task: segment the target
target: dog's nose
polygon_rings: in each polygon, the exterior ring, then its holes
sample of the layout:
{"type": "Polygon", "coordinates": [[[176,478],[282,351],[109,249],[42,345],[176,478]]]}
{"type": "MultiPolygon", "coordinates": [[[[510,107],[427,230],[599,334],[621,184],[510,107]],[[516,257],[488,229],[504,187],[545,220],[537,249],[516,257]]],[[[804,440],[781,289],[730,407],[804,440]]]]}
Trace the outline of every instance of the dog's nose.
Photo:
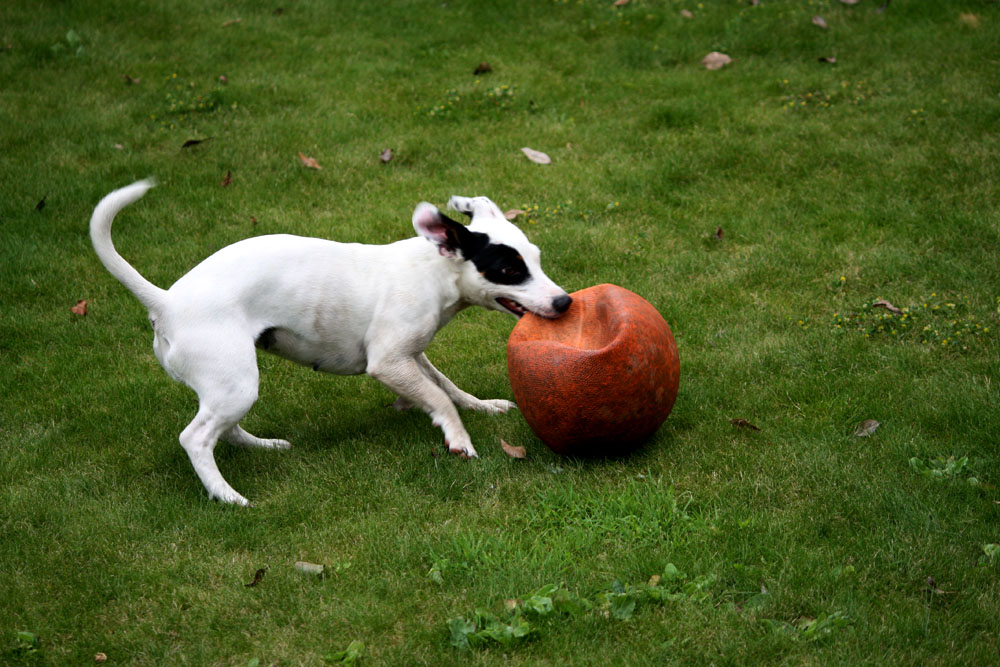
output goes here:
{"type": "Polygon", "coordinates": [[[561,314],[566,312],[572,303],[572,298],[568,294],[564,294],[552,300],[552,304],[553,308],[556,312],[561,314]]]}

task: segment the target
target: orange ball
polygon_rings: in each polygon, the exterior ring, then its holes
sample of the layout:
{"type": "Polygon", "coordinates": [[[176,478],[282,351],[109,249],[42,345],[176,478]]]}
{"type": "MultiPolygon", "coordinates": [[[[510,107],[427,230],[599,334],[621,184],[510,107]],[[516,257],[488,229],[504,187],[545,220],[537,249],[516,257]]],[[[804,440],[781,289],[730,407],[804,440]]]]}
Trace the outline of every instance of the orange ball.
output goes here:
{"type": "Polygon", "coordinates": [[[649,302],[627,289],[605,283],[570,294],[574,300],[566,313],[558,319],[547,319],[527,313],[518,322],[508,339],[508,373],[516,402],[527,423],[545,444],[559,454],[612,456],[627,453],[657,430],[673,408],[679,385],[679,359],[673,335],[665,320],[649,302]]]}

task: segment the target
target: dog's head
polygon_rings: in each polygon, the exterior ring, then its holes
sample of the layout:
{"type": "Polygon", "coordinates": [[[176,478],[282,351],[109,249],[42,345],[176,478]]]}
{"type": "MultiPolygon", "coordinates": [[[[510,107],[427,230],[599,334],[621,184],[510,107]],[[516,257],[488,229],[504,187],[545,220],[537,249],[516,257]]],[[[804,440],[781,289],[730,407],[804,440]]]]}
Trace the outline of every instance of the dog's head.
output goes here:
{"type": "Polygon", "coordinates": [[[540,252],[517,227],[507,220],[497,206],[486,197],[456,197],[450,199],[448,207],[471,217],[471,223],[467,226],[449,218],[432,205],[425,202],[418,205],[413,213],[413,225],[417,232],[436,246],[440,254],[462,262],[462,292],[466,299],[483,307],[513,314],[519,317],[529,311],[545,318],[557,318],[567,311],[572,300],[568,294],[545,275],[540,265],[540,252]]]}

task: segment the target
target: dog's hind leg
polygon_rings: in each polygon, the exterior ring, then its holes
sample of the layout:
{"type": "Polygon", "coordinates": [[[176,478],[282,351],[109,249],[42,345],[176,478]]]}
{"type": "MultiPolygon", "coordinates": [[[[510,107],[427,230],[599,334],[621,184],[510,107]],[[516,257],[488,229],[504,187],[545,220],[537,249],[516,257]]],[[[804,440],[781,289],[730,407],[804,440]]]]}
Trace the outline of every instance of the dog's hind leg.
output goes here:
{"type": "Polygon", "coordinates": [[[258,437],[249,433],[237,424],[220,437],[224,440],[235,445],[245,447],[251,447],[269,449],[288,449],[292,446],[288,441],[281,439],[267,439],[258,437]]]}
{"type": "Polygon", "coordinates": [[[423,352],[417,360],[425,374],[441,387],[453,402],[460,408],[485,412],[489,414],[502,414],[517,406],[513,402],[501,399],[480,399],[464,391],[458,387],[432,364],[423,352]]]}
{"type": "Polygon", "coordinates": [[[247,506],[250,502],[230,486],[220,472],[214,457],[214,448],[221,437],[231,436],[245,444],[250,437],[253,443],[260,441],[238,427],[238,422],[250,410],[257,397],[259,375],[252,340],[243,345],[231,341],[218,345],[206,345],[206,338],[202,337],[187,349],[175,341],[173,352],[174,358],[183,357],[184,380],[199,396],[199,410],[194,419],[180,434],[180,442],[210,497],[221,501],[247,506]]]}

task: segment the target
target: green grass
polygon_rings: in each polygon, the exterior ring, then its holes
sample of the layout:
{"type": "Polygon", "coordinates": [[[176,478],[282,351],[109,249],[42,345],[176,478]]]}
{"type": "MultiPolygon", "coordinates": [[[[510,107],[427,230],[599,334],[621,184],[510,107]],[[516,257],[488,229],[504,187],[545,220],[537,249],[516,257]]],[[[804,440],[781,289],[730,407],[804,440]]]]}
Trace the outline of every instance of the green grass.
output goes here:
{"type": "MultiPolygon", "coordinates": [[[[113,664],[320,664],[359,640],[367,664],[639,664],[644,663],[985,664],[996,660],[1000,611],[1000,336],[1000,101],[995,62],[1000,6],[985,0],[880,3],[635,0],[618,9],[608,0],[324,2],[14,2],[0,8],[0,374],[3,386],[0,427],[0,663],[87,664],[100,652],[113,664]],[[145,276],[165,287],[214,250],[251,235],[280,231],[381,244],[409,236],[412,207],[424,198],[442,205],[451,194],[488,194],[504,208],[532,208],[522,227],[543,250],[547,273],[570,291],[609,281],[644,295],[671,323],[682,363],[680,394],[671,416],[650,443],[627,459],[587,461],[559,458],[537,440],[519,415],[462,415],[482,458],[471,463],[443,455],[440,436],[424,415],[388,410],[392,395],[370,378],[335,378],[262,355],[261,399],[245,421],[249,431],[294,442],[291,453],[217,449],[223,475],[256,506],[238,509],[209,502],[176,438],[196,409],[193,393],[168,379],[153,357],[145,311],[99,264],[90,246],[86,221],[101,195],[150,174],[163,184],[119,217],[116,246],[145,276]],[[475,618],[531,627],[525,639],[455,648],[450,629],[475,618]],[[699,60],[718,49],[736,60],[722,71],[706,71],[699,60]],[[522,145],[546,151],[555,163],[543,168],[523,158],[522,145]],[[498,439],[528,447],[527,461],[509,460],[498,439]],[[298,560],[327,565],[323,580],[295,570],[298,560]],[[853,435],[866,418],[882,422],[870,438],[853,435]],[[879,298],[905,310],[906,318],[871,305],[879,298]],[[318,159],[322,171],[303,168],[298,152],[318,159]],[[90,301],[86,318],[69,312],[80,298],[90,301]]],[[[469,310],[441,332],[428,355],[460,386],[482,397],[510,397],[504,352],[512,318],[469,310]]]]}

